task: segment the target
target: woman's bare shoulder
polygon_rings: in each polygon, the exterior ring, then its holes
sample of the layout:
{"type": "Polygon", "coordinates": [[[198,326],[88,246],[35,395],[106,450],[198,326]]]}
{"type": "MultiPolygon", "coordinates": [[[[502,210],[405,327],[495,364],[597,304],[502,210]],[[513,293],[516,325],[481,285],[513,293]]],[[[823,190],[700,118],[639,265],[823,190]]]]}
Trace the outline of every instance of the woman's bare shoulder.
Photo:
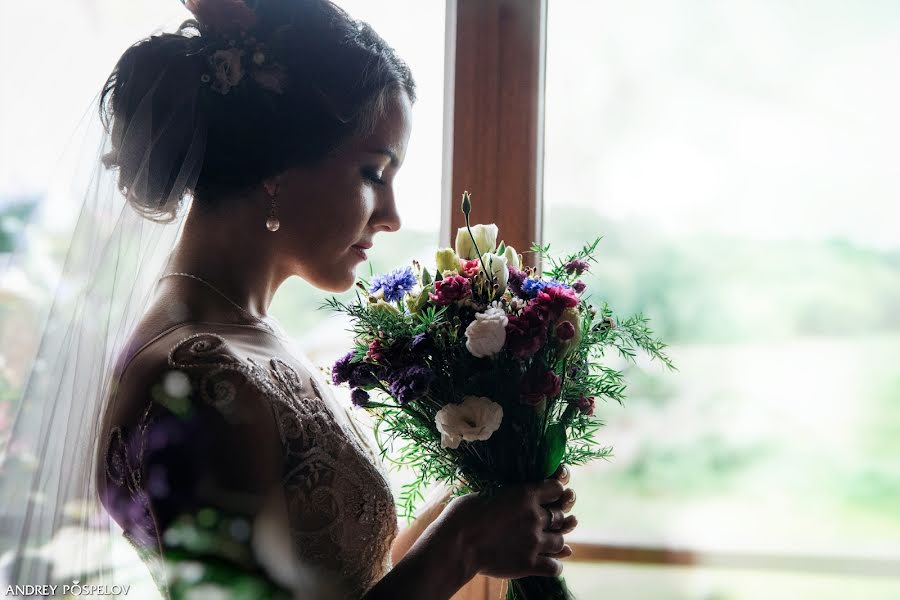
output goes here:
{"type": "Polygon", "coordinates": [[[136,423],[153,402],[177,407],[186,402],[201,403],[215,408],[227,419],[241,420],[248,417],[241,412],[259,409],[264,400],[263,394],[252,375],[252,366],[246,358],[253,355],[264,355],[270,351],[266,333],[252,328],[197,322],[185,322],[171,325],[156,333],[137,327],[119,357],[113,374],[107,422],[111,424],[136,423]]]}

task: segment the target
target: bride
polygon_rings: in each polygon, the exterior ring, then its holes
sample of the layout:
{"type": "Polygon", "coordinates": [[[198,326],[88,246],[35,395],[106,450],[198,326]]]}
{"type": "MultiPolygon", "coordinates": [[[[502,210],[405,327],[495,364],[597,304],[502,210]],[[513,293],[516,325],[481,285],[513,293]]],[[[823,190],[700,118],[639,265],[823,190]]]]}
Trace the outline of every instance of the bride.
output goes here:
{"type": "Polygon", "coordinates": [[[104,507],[148,564],[164,597],[190,589],[190,578],[178,578],[171,557],[216,568],[225,556],[230,566],[267,582],[267,596],[286,591],[299,597],[380,598],[497,598],[505,578],[558,575],[570,550],[563,537],[576,526],[566,468],[540,484],[508,486],[492,498],[471,494],[452,499],[445,488],[427,503],[411,526],[400,528],[387,476],[369,437],[266,311],[282,282],[295,275],[323,290],[342,292],[354,285],[356,268],[379,236],[400,229],[392,183],[405,157],[416,87],[408,67],[367,24],[356,21],[328,0],[261,0],[245,4],[237,0],[186,1],[195,16],[176,31],[140,41],[122,55],[102,91],[101,106],[112,144],[103,165],[117,170],[118,186],[133,209],[155,222],[172,220],[185,196],[192,199],[182,230],[149,302],[116,359],[98,433],[102,446],[94,465],[96,488],[104,507]],[[186,542],[185,524],[221,535],[205,547],[186,542]]]}

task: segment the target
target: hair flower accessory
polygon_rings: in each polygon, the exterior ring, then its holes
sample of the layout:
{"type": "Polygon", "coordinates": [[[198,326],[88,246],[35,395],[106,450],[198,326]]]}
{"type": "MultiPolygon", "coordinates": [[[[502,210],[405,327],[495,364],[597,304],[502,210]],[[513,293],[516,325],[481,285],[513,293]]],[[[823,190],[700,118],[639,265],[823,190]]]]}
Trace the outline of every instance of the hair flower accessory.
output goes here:
{"type": "Polygon", "coordinates": [[[209,71],[200,75],[201,82],[208,84],[212,90],[224,95],[237,86],[248,76],[263,89],[278,94],[283,93],[286,75],[283,67],[271,59],[264,44],[251,34],[257,25],[257,18],[253,9],[243,0],[180,0],[201,25],[204,37],[210,39],[211,43],[205,51],[208,55],[209,71]]]}
{"type": "Polygon", "coordinates": [[[227,94],[230,89],[238,85],[243,77],[242,58],[244,51],[239,48],[233,47],[226,49],[221,49],[214,52],[210,58],[210,64],[213,70],[215,80],[211,85],[212,89],[222,94],[227,94]]]}

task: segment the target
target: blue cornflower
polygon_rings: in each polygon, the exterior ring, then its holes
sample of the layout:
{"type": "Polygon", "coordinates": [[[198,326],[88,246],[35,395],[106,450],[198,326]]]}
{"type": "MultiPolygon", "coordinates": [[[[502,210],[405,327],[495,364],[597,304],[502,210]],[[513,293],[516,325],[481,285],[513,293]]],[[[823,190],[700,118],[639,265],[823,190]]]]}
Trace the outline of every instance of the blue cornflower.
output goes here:
{"type": "Polygon", "coordinates": [[[370,293],[376,293],[379,289],[384,291],[384,299],[389,302],[393,302],[401,300],[405,294],[413,288],[416,284],[416,279],[412,268],[407,266],[403,268],[399,268],[387,274],[376,276],[369,290],[370,293]]]}
{"type": "Polygon", "coordinates": [[[522,283],[521,287],[523,294],[530,299],[537,297],[539,292],[548,287],[557,287],[570,288],[570,286],[555,280],[541,280],[532,278],[528,278],[522,283]]]}

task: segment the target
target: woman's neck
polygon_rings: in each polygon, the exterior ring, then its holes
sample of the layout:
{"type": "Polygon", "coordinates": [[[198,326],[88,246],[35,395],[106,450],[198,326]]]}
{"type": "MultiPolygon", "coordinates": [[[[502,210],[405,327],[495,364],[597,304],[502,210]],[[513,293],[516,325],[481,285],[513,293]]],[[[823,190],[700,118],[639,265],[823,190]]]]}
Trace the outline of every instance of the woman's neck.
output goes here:
{"type": "Polygon", "coordinates": [[[251,314],[259,318],[265,318],[275,292],[284,280],[290,275],[276,255],[275,246],[264,236],[272,234],[266,230],[264,222],[256,223],[254,219],[257,215],[241,215],[242,207],[237,207],[227,215],[211,214],[193,210],[187,215],[181,236],[171,255],[165,273],[184,272],[201,278],[216,288],[219,292],[251,314]]]}

